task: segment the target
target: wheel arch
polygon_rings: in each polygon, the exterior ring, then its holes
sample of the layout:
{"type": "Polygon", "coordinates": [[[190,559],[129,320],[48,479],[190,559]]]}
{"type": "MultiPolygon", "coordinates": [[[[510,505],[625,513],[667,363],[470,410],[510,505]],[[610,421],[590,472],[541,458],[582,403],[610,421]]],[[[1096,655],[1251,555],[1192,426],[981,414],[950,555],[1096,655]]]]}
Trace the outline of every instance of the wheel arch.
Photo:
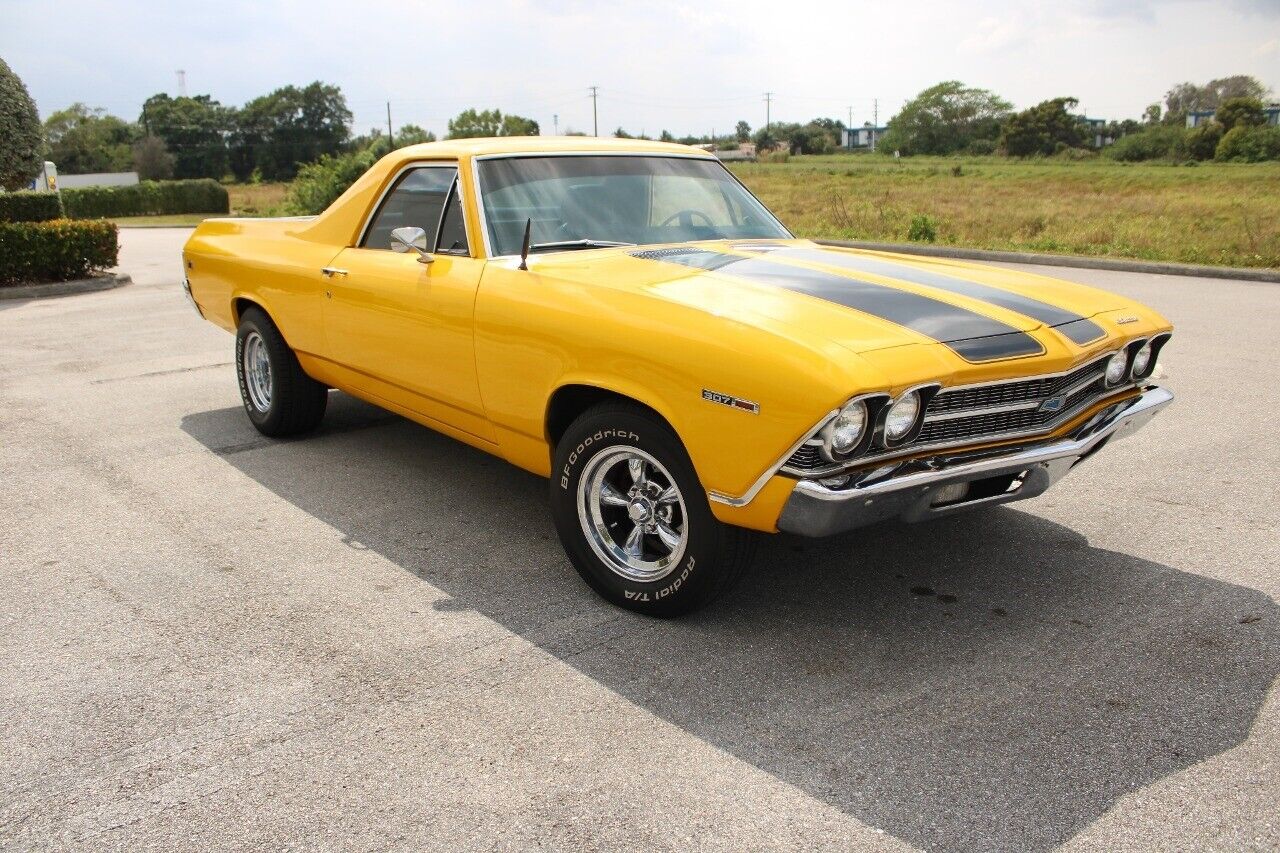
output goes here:
{"type": "Polygon", "coordinates": [[[662,410],[666,407],[660,403],[656,406],[644,398],[650,396],[635,389],[625,390],[602,383],[578,380],[566,382],[556,387],[548,399],[544,414],[544,433],[550,453],[554,458],[555,449],[561,437],[576,418],[586,411],[602,403],[617,402],[632,404],[647,410],[659,419],[684,443],[672,419],[662,410]]]}

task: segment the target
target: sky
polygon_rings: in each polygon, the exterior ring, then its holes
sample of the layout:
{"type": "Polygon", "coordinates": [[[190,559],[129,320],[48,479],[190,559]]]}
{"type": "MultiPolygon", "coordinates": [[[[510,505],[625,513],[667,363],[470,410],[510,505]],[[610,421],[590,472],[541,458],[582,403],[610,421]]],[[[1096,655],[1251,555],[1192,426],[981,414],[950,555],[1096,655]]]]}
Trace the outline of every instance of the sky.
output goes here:
{"type": "Polygon", "coordinates": [[[178,93],[177,69],[186,71],[186,89],[234,106],[281,86],[318,80],[340,85],[354,114],[356,133],[385,126],[388,100],[394,126],[412,122],[442,135],[451,116],[468,107],[500,109],[536,119],[544,132],[593,129],[589,87],[598,86],[599,132],[727,134],[740,119],[757,129],[766,119],[765,92],[772,92],[771,119],[802,122],[821,115],[863,125],[877,114],[882,124],[909,98],[938,81],[953,79],[994,91],[1021,108],[1057,96],[1075,96],[1090,117],[1136,118],[1174,84],[1237,74],[1254,74],[1280,96],[1280,0],[1167,0],[956,3],[945,0],[805,3],[780,0],[653,0],[609,3],[566,0],[498,0],[468,3],[337,0],[230,0],[196,3],[78,0],[0,0],[0,56],[24,79],[43,116],[78,101],[134,121],[145,98],[157,92],[178,93]]]}

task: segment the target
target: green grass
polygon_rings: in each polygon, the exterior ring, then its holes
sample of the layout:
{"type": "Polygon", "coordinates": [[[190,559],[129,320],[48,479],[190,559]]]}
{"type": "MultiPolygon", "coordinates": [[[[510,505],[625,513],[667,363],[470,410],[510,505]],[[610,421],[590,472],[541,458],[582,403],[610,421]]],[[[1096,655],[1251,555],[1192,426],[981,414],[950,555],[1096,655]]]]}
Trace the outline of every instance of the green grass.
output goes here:
{"type": "Polygon", "coordinates": [[[121,227],[174,227],[193,226],[207,218],[219,215],[220,214],[194,213],[187,214],[123,217],[113,218],[109,221],[114,222],[121,227]]]}
{"type": "MultiPolygon", "coordinates": [[[[263,183],[259,184],[233,184],[227,186],[231,216],[276,216],[287,215],[284,206],[288,183],[263,183]]],[[[196,213],[154,216],[121,217],[112,220],[122,227],[171,227],[194,226],[205,219],[221,214],[196,213]]]]}
{"type": "Polygon", "coordinates": [[[913,218],[924,215],[935,225],[938,244],[977,248],[1116,257],[1247,267],[1280,267],[1280,164],[1123,164],[1099,158],[1074,161],[1053,158],[1021,161],[998,157],[893,159],[882,155],[793,156],[786,164],[733,164],[731,168],[798,236],[906,242],[913,218]]]}

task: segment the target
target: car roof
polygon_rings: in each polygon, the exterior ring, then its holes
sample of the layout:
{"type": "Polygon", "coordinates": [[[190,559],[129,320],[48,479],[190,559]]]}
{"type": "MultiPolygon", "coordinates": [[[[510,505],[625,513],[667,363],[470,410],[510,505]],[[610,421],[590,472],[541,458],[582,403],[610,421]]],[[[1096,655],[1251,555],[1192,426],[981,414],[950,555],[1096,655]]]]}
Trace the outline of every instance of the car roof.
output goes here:
{"type": "Polygon", "coordinates": [[[517,137],[513,136],[446,140],[409,146],[396,152],[400,159],[417,158],[464,158],[500,154],[588,153],[594,152],[615,153],[694,155],[709,158],[714,156],[701,149],[679,144],[646,140],[580,136],[541,136],[517,137]]]}

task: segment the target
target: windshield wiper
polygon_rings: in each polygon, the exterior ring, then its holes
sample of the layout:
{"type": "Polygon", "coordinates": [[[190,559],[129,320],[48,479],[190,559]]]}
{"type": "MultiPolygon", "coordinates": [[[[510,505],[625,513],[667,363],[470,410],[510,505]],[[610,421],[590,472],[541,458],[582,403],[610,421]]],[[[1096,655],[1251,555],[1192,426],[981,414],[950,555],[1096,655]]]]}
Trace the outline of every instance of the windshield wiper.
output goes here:
{"type": "Polygon", "coordinates": [[[631,246],[637,245],[637,243],[587,239],[572,240],[537,243],[530,246],[528,251],[549,250],[561,250],[607,248],[631,246]]]}

